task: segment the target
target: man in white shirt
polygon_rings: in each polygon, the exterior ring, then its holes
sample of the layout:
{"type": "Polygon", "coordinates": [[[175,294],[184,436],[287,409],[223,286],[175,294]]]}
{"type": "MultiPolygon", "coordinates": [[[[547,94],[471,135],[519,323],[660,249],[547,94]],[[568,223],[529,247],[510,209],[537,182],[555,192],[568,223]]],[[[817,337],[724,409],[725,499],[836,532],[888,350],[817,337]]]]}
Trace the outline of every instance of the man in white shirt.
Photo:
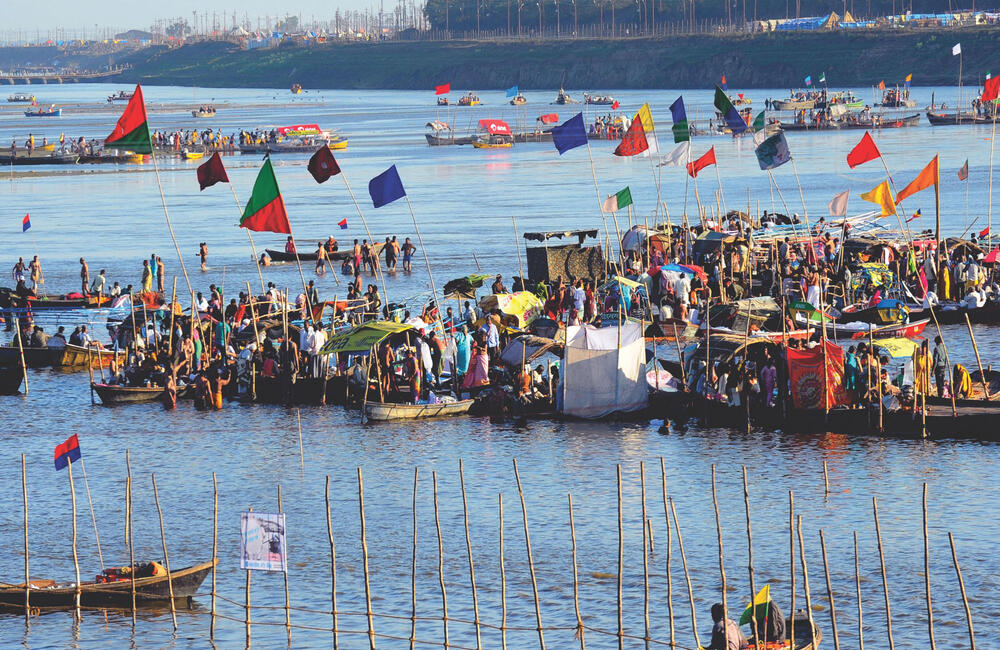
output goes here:
{"type": "Polygon", "coordinates": [[[689,303],[690,293],[690,281],[683,272],[681,273],[679,278],[674,282],[674,289],[675,293],[682,304],[686,305],[689,303]]]}

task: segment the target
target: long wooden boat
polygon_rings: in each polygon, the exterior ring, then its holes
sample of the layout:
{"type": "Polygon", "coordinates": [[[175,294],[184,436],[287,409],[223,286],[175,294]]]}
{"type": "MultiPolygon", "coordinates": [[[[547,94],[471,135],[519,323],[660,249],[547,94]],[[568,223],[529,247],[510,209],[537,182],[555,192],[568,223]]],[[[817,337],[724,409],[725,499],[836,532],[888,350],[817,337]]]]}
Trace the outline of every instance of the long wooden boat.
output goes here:
{"type": "Polygon", "coordinates": [[[23,378],[23,369],[19,366],[12,365],[8,366],[0,367],[0,395],[14,395],[18,394],[23,378]]]}
{"type": "Polygon", "coordinates": [[[196,118],[206,118],[215,117],[216,112],[213,108],[212,110],[192,110],[192,116],[196,118]]]}
{"type": "MultiPolygon", "coordinates": [[[[38,368],[51,366],[53,362],[54,354],[58,351],[54,348],[42,347],[30,347],[24,346],[23,351],[25,365],[30,368],[38,368]]],[[[16,344],[0,346],[0,366],[21,366],[21,351],[16,344]]]]}
{"type": "MultiPolygon", "coordinates": [[[[927,119],[932,126],[953,125],[991,124],[993,120],[993,116],[982,116],[969,112],[955,113],[935,112],[929,109],[926,113],[927,119]]],[[[1000,115],[997,120],[1000,121],[1000,115]]]]}
{"type": "Polygon", "coordinates": [[[120,350],[116,353],[112,350],[101,348],[90,348],[68,344],[63,349],[53,348],[53,356],[52,363],[53,367],[65,369],[79,369],[88,367],[88,360],[92,368],[108,367],[116,356],[119,364],[123,363],[127,357],[127,351],[120,350]]]}
{"type": "Polygon", "coordinates": [[[29,299],[29,307],[34,310],[43,309],[64,309],[95,308],[103,306],[111,302],[110,296],[105,295],[99,299],[97,295],[77,298],[71,298],[64,295],[44,295],[37,298],[33,298],[29,299]]]}
{"type": "MultiPolygon", "coordinates": [[[[286,144],[278,143],[240,144],[240,150],[242,154],[261,154],[265,153],[274,154],[299,153],[314,153],[323,142],[317,141],[315,142],[286,144]]],[[[324,142],[332,150],[342,150],[347,148],[348,140],[343,138],[334,138],[324,142]]]]}
{"type": "MultiPolygon", "coordinates": [[[[170,591],[172,586],[174,600],[190,600],[196,593],[217,561],[210,561],[170,572],[169,579],[167,575],[139,578],[134,581],[137,606],[146,606],[170,602],[170,591]]],[[[107,583],[80,582],[80,603],[82,607],[101,608],[132,609],[132,580],[121,580],[107,583]]],[[[32,579],[29,584],[29,607],[34,608],[66,609],[75,607],[76,586],[57,584],[51,580],[32,579]]],[[[25,584],[0,584],[0,605],[5,609],[24,609],[25,599],[25,584]]]]}
{"type": "MultiPolygon", "coordinates": [[[[264,249],[273,262],[296,262],[296,254],[286,252],[272,249],[264,249]]],[[[328,259],[341,261],[353,255],[353,248],[345,248],[327,254],[328,259]]],[[[315,251],[308,252],[299,252],[297,256],[299,261],[314,261],[318,258],[315,251]]],[[[376,256],[380,255],[385,246],[384,242],[378,242],[372,247],[373,251],[376,256]]]]}
{"type": "Polygon", "coordinates": [[[22,93],[17,93],[12,95],[8,96],[7,101],[9,103],[35,103],[35,96],[22,93]]]}
{"type": "Polygon", "coordinates": [[[804,99],[800,100],[796,99],[785,99],[772,102],[775,111],[787,111],[810,110],[816,108],[816,100],[810,99],[804,99]]]}
{"type": "Polygon", "coordinates": [[[0,166],[50,165],[76,164],[78,159],[77,154],[69,154],[61,155],[50,154],[42,156],[35,156],[19,155],[15,156],[9,155],[0,156],[0,166]]]}
{"type": "Polygon", "coordinates": [[[97,393],[101,400],[102,404],[110,406],[114,405],[149,402],[159,399],[163,393],[163,387],[132,387],[94,383],[92,387],[97,393]]]}
{"type": "Polygon", "coordinates": [[[61,108],[40,109],[32,111],[33,110],[24,111],[24,115],[27,117],[57,117],[61,116],[62,110],[61,108]]]}
{"type": "Polygon", "coordinates": [[[435,133],[426,133],[425,138],[430,146],[461,145],[471,145],[476,138],[471,135],[464,136],[446,135],[439,135],[435,133]]]}
{"type": "Polygon", "coordinates": [[[399,404],[375,402],[365,402],[365,414],[368,419],[374,421],[383,421],[407,419],[420,419],[467,414],[476,400],[468,399],[454,402],[438,404],[399,404]]]}
{"type": "MultiPolygon", "coordinates": [[[[786,617],[785,626],[786,635],[792,630],[792,624],[794,618],[794,644],[786,644],[784,648],[794,648],[794,650],[816,650],[822,640],[822,633],[818,625],[806,614],[803,609],[790,616],[786,617]]],[[[773,642],[766,644],[762,643],[758,646],[752,637],[747,650],[766,650],[777,647],[773,642]]]]}

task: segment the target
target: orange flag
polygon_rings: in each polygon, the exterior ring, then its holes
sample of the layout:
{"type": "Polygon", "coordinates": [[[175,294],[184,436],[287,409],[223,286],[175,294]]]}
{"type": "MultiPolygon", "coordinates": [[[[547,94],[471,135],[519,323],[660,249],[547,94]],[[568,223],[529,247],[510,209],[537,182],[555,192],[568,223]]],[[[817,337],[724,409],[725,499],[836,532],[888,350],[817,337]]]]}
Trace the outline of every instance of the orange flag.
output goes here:
{"type": "Polygon", "coordinates": [[[895,203],[898,204],[907,197],[932,186],[937,187],[939,178],[938,159],[937,154],[930,162],[910,184],[898,192],[895,203]]]}

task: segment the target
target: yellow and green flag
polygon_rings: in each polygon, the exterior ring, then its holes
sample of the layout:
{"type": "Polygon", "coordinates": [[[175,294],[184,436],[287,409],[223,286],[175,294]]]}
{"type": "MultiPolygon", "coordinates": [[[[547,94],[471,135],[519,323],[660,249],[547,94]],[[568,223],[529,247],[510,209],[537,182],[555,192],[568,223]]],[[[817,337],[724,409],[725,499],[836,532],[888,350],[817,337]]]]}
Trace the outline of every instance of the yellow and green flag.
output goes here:
{"type": "Polygon", "coordinates": [[[745,625],[755,618],[766,618],[770,601],[769,585],[765,585],[754,598],[752,602],[743,613],[739,621],[740,626],[745,625]],[[760,609],[762,616],[757,613],[760,609]]]}

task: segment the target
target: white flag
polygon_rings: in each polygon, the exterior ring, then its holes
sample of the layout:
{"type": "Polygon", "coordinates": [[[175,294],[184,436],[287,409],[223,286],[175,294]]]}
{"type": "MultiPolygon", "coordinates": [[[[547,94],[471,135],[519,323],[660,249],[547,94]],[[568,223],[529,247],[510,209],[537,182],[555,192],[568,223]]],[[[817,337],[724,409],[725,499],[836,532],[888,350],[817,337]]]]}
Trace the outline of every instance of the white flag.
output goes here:
{"type": "Polygon", "coordinates": [[[670,166],[679,167],[685,164],[690,158],[691,141],[686,141],[679,144],[669,153],[662,158],[658,166],[670,166]]]}
{"type": "Polygon", "coordinates": [[[847,208],[849,196],[849,191],[844,191],[834,196],[832,200],[828,203],[829,214],[834,217],[845,217],[847,213],[847,208]]]}
{"type": "Polygon", "coordinates": [[[603,202],[602,209],[602,213],[615,213],[618,209],[617,194],[613,194],[605,198],[607,199],[603,202]]]}
{"type": "Polygon", "coordinates": [[[953,46],[952,51],[953,56],[962,54],[961,44],[957,42],[957,44],[953,46]]]}

